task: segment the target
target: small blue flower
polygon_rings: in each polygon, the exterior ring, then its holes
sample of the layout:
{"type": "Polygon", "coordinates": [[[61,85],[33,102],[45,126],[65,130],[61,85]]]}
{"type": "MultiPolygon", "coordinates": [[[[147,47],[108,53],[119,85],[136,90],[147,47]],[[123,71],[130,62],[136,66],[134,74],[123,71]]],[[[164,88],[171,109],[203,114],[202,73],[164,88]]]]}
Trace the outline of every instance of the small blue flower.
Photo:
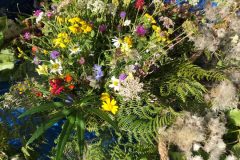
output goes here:
{"type": "Polygon", "coordinates": [[[94,73],[95,79],[99,81],[103,76],[104,75],[102,70],[102,66],[95,64],[94,67],[93,71],[94,69],[94,73]]]}

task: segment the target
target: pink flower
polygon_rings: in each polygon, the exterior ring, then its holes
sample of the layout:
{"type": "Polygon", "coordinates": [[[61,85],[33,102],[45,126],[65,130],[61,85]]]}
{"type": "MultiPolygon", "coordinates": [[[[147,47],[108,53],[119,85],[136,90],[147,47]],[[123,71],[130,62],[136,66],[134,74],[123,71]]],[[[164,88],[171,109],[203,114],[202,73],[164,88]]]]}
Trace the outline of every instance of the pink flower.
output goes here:
{"type": "Polygon", "coordinates": [[[144,27],[143,25],[138,25],[136,29],[136,32],[138,36],[146,36],[144,35],[148,32],[147,31],[144,27]]]}

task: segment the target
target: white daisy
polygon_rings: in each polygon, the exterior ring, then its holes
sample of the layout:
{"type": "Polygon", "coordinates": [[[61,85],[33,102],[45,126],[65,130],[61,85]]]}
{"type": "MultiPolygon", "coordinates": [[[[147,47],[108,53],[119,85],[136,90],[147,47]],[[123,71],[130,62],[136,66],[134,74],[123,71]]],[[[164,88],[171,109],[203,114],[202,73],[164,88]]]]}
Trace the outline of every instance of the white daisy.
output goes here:
{"type": "Polygon", "coordinates": [[[54,60],[56,61],[50,60],[51,66],[51,71],[49,72],[54,73],[56,74],[57,73],[61,75],[62,73],[63,68],[62,67],[61,62],[57,59],[54,60]]]}
{"type": "Polygon", "coordinates": [[[115,37],[112,39],[113,45],[117,48],[121,47],[120,46],[122,41],[120,41],[122,40],[116,37],[115,37]]]}
{"type": "Polygon", "coordinates": [[[81,49],[78,47],[74,47],[70,49],[70,55],[76,54],[80,53],[81,49]]]}
{"type": "Polygon", "coordinates": [[[120,83],[119,79],[116,79],[114,75],[111,79],[112,84],[109,85],[109,87],[114,89],[114,91],[119,91],[120,87],[120,83]]]}
{"type": "Polygon", "coordinates": [[[131,20],[125,20],[123,25],[125,26],[129,26],[131,24],[131,20]]]}

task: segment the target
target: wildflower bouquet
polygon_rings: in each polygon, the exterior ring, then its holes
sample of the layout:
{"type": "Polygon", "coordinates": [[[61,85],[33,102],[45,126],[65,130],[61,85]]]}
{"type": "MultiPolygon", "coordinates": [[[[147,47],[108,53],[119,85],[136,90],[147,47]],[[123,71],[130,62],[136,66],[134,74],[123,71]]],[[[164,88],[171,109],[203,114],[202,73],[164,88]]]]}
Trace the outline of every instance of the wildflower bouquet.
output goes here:
{"type": "MultiPolygon", "coordinates": [[[[205,33],[200,27],[208,25],[204,15],[188,12],[190,7],[193,11],[195,3],[185,4],[180,7],[170,3],[165,4],[158,0],[149,1],[139,0],[134,1],[126,0],[121,1],[115,0],[110,1],[92,0],[68,0],[60,2],[57,6],[45,4],[42,10],[37,10],[32,17],[26,20],[29,24],[36,24],[21,36],[21,43],[32,49],[23,51],[20,44],[18,48],[19,54],[23,59],[32,61],[36,66],[37,74],[24,89],[14,86],[20,95],[28,95],[36,106],[32,107],[20,116],[21,117],[37,114],[47,115],[47,120],[37,128],[26,145],[28,146],[38,138],[50,127],[61,119],[65,120],[62,131],[59,137],[54,155],[58,160],[65,156],[64,148],[69,139],[76,142],[79,148],[76,150],[78,158],[97,159],[160,159],[193,159],[218,159],[226,149],[230,151],[232,146],[227,149],[222,137],[226,133],[224,113],[218,114],[221,109],[217,110],[215,105],[218,101],[206,93],[213,82],[220,82],[220,91],[222,85],[230,87],[230,92],[227,99],[233,103],[225,105],[226,110],[237,107],[238,102],[233,84],[228,81],[223,81],[227,77],[217,71],[216,64],[210,65],[204,69],[200,67],[198,57],[211,58],[216,61],[216,54],[210,54],[222,49],[213,48],[215,44],[203,40],[198,43],[199,37],[205,33]],[[84,135],[86,131],[94,132],[98,137],[93,141],[87,140],[84,135]],[[201,54],[206,52],[206,56],[201,54]],[[217,143],[217,147],[212,146],[217,143]],[[210,101],[205,100],[209,97],[210,101]]],[[[239,3],[233,0],[231,4],[236,6],[231,8],[231,13],[239,8],[239,3]]],[[[206,66],[212,62],[206,60],[206,66]]],[[[240,112],[235,110],[234,115],[240,112]]]]}

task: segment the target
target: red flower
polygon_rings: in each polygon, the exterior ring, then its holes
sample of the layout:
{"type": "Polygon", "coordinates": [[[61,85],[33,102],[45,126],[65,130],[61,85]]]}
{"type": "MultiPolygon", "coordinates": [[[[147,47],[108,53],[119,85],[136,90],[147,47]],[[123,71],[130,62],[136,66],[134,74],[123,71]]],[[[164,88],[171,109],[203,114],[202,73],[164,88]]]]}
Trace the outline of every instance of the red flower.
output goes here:
{"type": "Polygon", "coordinates": [[[62,92],[64,91],[64,86],[62,85],[63,81],[62,79],[51,79],[49,83],[50,83],[51,89],[50,87],[50,92],[54,95],[58,95],[62,92]]]}
{"type": "Polygon", "coordinates": [[[135,4],[135,8],[139,10],[142,10],[145,3],[144,0],[136,0],[135,4]]]}
{"type": "Polygon", "coordinates": [[[74,85],[70,85],[68,88],[71,90],[72,90],[76,87],[74,85]]]}
{"type": "Polygon", "coordinates": [[[37,92],[35,93],[37,97],[42,97],[43,95],[43,93],[41,92],[37,92]]]}

